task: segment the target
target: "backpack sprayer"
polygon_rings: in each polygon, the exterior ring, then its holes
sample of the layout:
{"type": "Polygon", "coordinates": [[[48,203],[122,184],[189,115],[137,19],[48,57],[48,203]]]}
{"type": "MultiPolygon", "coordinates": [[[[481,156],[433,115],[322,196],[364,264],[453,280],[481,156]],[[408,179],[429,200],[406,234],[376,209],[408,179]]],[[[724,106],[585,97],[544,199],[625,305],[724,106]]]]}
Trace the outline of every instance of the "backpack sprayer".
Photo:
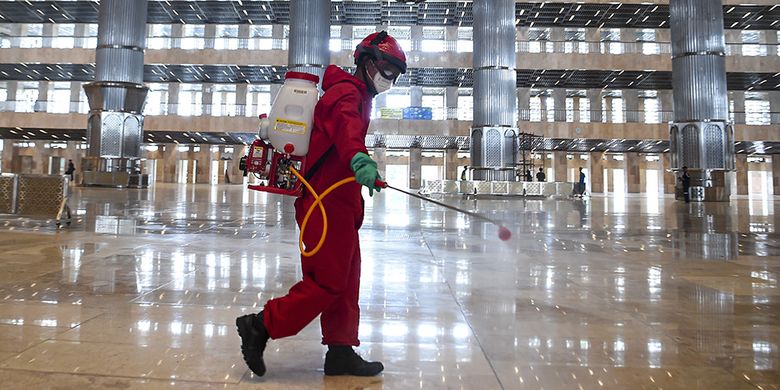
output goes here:
{"type": "MultiPolygon", "coordinates": [[[[260,115],[259,136],[252,144],[247,155],[240,160],[239,167],[246,177],[250,172],[257,178],[261,180],[260,184],[249,184],[248,189],[297,197],[302,195],[304,186],[315,199],[302,221],[299,242],[299,248],[303,256],[310,257],[317,253],[324,243],[327,236],[328,222],[326,210],[322,203],[323,199],[334,190],[343,185],[355,181],[355,177],[349,177],[336,182],[320,194],[315,191],[304,177],[305,160],[309,149],[314,110],[318,100],[319,92],[317,88],[319,77],[308,73],[290,71],[285,74],[285,81],[273,103],[269,114],[260,115]],[[305,249],[303,241],[303,233],[315,208],[320,210],[323,221],[323,230],[317,245],[310,252],[305,249]]],[[[495,224],[499,229],[499,238],[505,241],[511,237],[511,232],[499,223],[487,217],[396,188],[378,179],[375,184],[382,188],[390,188],[403,193],[471,216],[495,224]]]]}

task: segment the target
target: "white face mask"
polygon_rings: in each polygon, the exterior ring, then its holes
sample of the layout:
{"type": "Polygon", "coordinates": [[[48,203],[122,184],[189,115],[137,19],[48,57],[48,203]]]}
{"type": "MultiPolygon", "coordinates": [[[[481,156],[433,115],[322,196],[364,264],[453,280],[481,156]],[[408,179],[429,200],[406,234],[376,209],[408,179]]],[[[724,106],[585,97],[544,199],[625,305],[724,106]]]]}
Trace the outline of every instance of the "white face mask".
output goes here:
{"type": "Polygon", "coordinates": [[[393,87],[393,80],[389,80],[382,76],[381,73],[377,71],[372,80],[375,88],[378,94],[385,92],[393,87]]]}

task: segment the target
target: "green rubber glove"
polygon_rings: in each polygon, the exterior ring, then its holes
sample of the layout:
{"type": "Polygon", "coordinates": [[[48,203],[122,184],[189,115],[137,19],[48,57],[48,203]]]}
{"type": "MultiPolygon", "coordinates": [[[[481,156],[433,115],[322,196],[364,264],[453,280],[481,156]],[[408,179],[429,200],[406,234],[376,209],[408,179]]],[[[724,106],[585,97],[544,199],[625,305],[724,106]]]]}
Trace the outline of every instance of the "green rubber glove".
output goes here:
{"type": "Polygon", "coordinates": [[[368,187],[370,196],[373,196],[374,190],[380,192],[382,188],[375,185],[376,179],[381,180],[381,176],[379,175],[376,162],[368,155],[362,152],[357,152],[351,161],[351,167],[355,175],[357,182],[362,185],[368,187]]]}

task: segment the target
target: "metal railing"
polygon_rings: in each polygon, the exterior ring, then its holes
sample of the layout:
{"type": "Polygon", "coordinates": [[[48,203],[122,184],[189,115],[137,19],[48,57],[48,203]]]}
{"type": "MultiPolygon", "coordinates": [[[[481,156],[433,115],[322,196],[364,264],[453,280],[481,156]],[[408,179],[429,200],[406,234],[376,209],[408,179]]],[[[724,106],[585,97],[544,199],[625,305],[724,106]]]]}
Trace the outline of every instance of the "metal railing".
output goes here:
{"type": "MultiPolygon", "coordinates": [[[[518,53],[590,54],[607,54],[611,55],[632,54],[655,55],[671,55],[671,42],[612,41],[561,41],[539,40],[537,41],[516,41],[516,49],[518,53]]],[[[198,50],[202,49],[229,50],[287,50],[288,40],[284,38],[260,37],[183,37],[149,36],[147,42],[147,50],[187,49],[198,50]]],[[[69,36],[61,37],[39,36],[0,36],[0,48],[96,48],[97,38],[93,36],[69,36]]],[[[436,53],[441,52],[471,52],[473,48],[473,40],[422,40],[418,41],[400,40],[404,50],[436,53]]],[[[778,56],[780,44],[772,43],[751,43],[733,42],[726,44],[726,55],[759,56],[778,56]]],[[[349,39],[331,38],[329,43],[330,51],[352,51],[359,40],[349,39]]]]}
{"type": "MultiPolygon", "coordinates": [[[[630,123],[653,124],[667,123],[674,120],[673,111],[646,112],[641,110],[627,111],[603,110],[541,110],[524,108],[518,110],[518,119],[522,122],[614,123],[630,123]]],[[[147,105],[144,114],[148,116],[167,115],[186,117],[253,117],[266,112],[268,108],[254,105],[236,104],[189,104],[160,103],[147,105]]],[[[29,113],[42,112],[66,114],[71,113],[86,114],[90,110],[86,102],[37,101],[0,101],[0,112],[12,112],[29,113]]],[[[733,123],[740,125],[773,125],[780,124],[780,112],[735,112],[731,114],[733,123]]],[[[432,109],[433,120],[459,120],[470,121],[470,118],[458,118],[458,107],[437,107],[432,109]]],[[[374,118],[380,118],[381,107],[374,107],[374,118]]]]}

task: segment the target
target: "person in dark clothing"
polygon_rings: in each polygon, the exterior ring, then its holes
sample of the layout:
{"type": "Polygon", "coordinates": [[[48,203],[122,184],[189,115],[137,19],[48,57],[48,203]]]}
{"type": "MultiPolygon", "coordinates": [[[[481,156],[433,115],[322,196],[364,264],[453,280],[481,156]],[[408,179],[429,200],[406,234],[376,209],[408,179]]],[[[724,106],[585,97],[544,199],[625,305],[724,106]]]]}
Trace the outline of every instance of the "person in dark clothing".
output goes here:
{"type": "Polygon", "coordinates": [[[546,180],[546,176],[544,172],[542,167],[540,167],[538,172],[536,175],[537,181],[541,182],[545,182],[546,180]]]}
{"type": "Polygon", "coordinates": [[[682,173],[680,177],[682,184],[685,203],[690,203],[690,181],[691,179],[688,170],[687,166],[682,167],[682,173]]]}
{"type": "Polygon", "coordinates": [[[468,166],[464,166],[460,176],[460,180],[463,181],[467,180],[468,168],[468,166]]]}
{"type": "Polygon", "coordinates": [[[529,169],[530,170],[526,170],[524,178],[524,180],[528,182],[532,182],[533,181],[533,177],[531,173],[531,170],[529,169]]]}
{"type": "Polygon", "coordinates": [[[65,174],[70,176],[70,180],[72,181],[74,180],[74,176],[75,168],[73,161],[70,159],[68,161],[68,166],[65,172],[65,174]]]}
{"type": "Polygon", "coordinates": [[[586,176],[583,171],[582,167],[579,168],[578,195],[580,196],[584,196],[586,186],[585,184],[585,180],[586,176]]]}

